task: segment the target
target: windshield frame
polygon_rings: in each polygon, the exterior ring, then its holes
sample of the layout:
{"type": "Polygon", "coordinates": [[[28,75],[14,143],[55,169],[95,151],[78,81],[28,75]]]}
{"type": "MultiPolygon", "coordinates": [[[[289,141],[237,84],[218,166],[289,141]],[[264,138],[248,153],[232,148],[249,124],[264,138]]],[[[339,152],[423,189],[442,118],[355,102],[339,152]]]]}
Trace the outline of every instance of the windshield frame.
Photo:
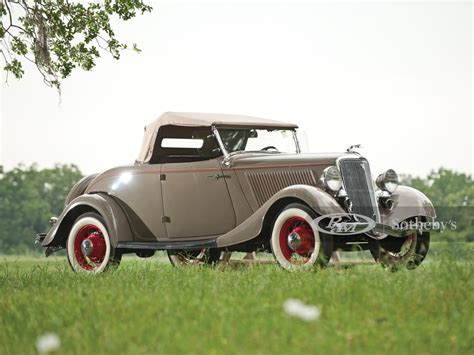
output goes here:
{"type": "MultiPolygon", "coordinates": [[[[249,153],[268,153],[275,154],[274,152],[258,151],[238,151],[230,153],[226,149],[218,129],[214,124],[211,128],[217,140],[224,157],[224,165],[229,166],[230,164],[230,160],[231,156],[238,154],[249,153]]],[[[281,131],[288,130],[292,132],[292,134],[295,145],[296,154],[301,154],[301,148],[297,137],[297,133],[295,128],[284,128],[264,127],[260,128],[257,129],[266,129],[274,131],[282,130],[281,131]]],[[[276,153],[284,154],[280,152],[276,152],[276,153]]],[[[245,127],[241,127],[242,130],[245,127]]],[[[227,129],[227,127],[224,128],[227,129]]]]}

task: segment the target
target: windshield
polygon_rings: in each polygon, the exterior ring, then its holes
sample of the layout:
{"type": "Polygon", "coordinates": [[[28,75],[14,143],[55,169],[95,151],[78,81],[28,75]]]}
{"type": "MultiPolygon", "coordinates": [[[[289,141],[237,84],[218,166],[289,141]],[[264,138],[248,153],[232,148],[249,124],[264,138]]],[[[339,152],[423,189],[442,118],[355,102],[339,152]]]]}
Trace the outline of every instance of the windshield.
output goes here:
{"type": "Polygon", "coordinates": [[[219,129],[219,133],[225,148],[230,154],[240,152],[257,152],[280,153],[297,153],[297,148],[294,137],[294,131],[288,129],[284,130],[278,129],[219,129]]]}

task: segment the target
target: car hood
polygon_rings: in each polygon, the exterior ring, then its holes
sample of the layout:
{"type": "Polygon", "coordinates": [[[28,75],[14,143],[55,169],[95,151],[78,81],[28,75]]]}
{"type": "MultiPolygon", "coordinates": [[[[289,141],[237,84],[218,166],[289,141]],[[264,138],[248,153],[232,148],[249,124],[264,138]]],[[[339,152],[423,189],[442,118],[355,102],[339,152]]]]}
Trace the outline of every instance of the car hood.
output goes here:
{"type": "Polygon", "coordinates": [[[315,186],[323,189],[320,179],[322,173],[324,169],[336,163],[336,159],[344,155],[344,153],[304,154],[277,154],[248,153],[231,156],[230,169],[233,169],[244,194],[251,208],[255,211],[276,193],[286,187],[299,184],[315,186]]]}
{"type": "Polygon", "coordinates": [[[279,167],[321,165],[334,165],[337,158],[346,154],[344,153],[311,153],[291,154],[257,153],[245,153],[243,154],[237,154],[231,157],[231,164],[232,168],[246,168],[244,167],[252,168],[279,167]]]}

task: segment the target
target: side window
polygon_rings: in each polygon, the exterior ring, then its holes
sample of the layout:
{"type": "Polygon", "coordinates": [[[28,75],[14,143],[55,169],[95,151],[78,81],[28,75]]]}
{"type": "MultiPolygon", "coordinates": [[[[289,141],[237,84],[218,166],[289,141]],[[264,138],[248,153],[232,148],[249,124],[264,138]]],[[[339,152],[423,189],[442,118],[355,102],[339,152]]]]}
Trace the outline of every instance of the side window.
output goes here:
{"type": "Polygon", "coordinates": [[[161,142],[161,148],[170,148],[193,149],[200,149],[203,147],[204,141],[203,139],[195,138],[197,139],[191,138],[163,138],[161,142]]]}
{"type": "Polygon", "coordinates": [[[216,140],[210,128],[206,127],[186,127],[169,125],[167,126],[162,126],[159,131],[154,146],[153,154],[150,161],[151,164],[162,163],[174,163],[199,161],[212,159],[222,155],[216,140]]]}

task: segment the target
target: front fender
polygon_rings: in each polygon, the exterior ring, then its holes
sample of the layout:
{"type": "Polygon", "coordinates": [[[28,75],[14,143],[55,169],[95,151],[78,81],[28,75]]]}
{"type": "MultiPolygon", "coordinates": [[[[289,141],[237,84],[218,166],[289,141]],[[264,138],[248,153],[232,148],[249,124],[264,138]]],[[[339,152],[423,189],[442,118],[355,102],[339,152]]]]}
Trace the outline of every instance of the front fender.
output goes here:
{"type": "Polygon", "coordinates": [[[391,226],[395,226],[404,220],[413,217],[421,216],[426,217],[435,218],[436,216],[435,208],[429,198],[420,191],[416,189],[406,186],[399,186],[391,196],[394,203],[393,207],[390,211],[383,209],[380,210],[382,223],[391,226]]]}
{"type": "Polygon", "coordinates": [[[308,185],[293,185],[281,190],[266,202],[247,219],[235,228],[227,233],[217,238],[216,241],[218,247],[224,247],[242,243],[250,240],[258,236],[262,230],[264,221],[268,214],[276,213],[284,206],[279,206],[282,201],[288,200],[288,203],[295,202],[303,202],[314,210],[317,214],[321,215],[335,213],[344,213],[343,209],[331,195],[316,187],[308,185]]]}
{"type": "Polygon", "coordinates": [[[133,238],[128,221],[125,214],[122,209],[113,198],[105,194],[87,194],[77,197],[69,203],[58,218],[58,220],[49,231],[41,244],[43,247],[52,246],[64,246],[67,238],[74,222],[80,215],[89,212],[95,212],[101,215],[104,219],[111,239],[111,243],[114,247],[121,241],[132,241],[133,238]]]}

